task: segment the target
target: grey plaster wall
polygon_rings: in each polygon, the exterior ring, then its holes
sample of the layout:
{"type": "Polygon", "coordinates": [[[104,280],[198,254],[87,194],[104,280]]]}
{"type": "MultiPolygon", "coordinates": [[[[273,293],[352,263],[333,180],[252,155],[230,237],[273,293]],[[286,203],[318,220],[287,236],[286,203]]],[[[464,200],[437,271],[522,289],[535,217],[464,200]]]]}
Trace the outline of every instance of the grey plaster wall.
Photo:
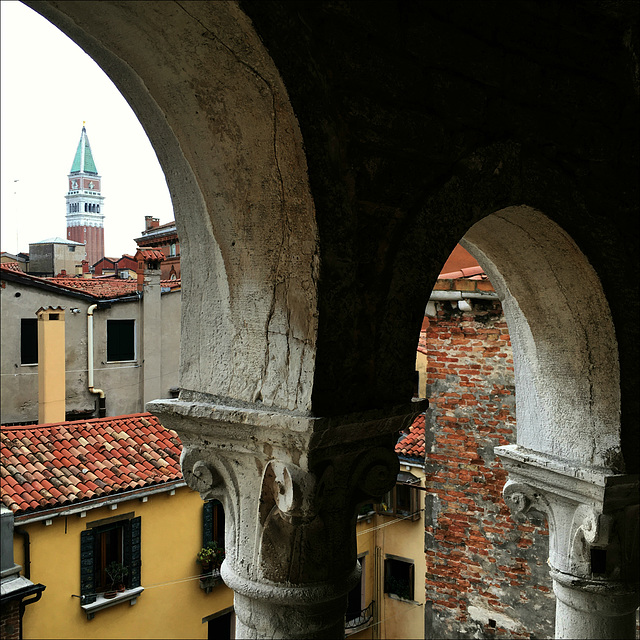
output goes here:
{"type": "Polygon", "coordinates": [[[182,321],[183,339],[181,388],[289,409],[310,410],[313,381],[316,331],[316,284],[319,266],[314,204],[309,189],[306,162],[300,131],[279,73],[246,15],[235,2],[158,3],[153,6],[139,3],[80,4],[72,2],[28,3],[50,19],[88,51],[114,81],[144,125],[162,164],[173,200],[182,255],[183,304],[182,321]],[[192,121],[185,127],[183,119],[188,112],[192,121]]]}
{"type": "MultiPolygon", "coordinates": [[[[1,389],[2,401],[0,422],[4,423],[38,420],[38,365],[20,365],[20,344],[21,318],[36,318],[35,313],[40,307],[61,306],[65,309],[66,373],[66,411],[86,411],[95,407],[96,397],[87,391],[87,310],[91,302],[25,286],[9,281],[3,281],[5,287],[1,289],[1,389]],[[71,308],[79,309],[80,313],[70,313],[71,308]]],[[[157,342],[162,361],[169,364],[164,368],[145,369],[140,350],[142,339],[142,301],[113,303],[109,309],[99,309],[94,312],[94,386],[105,390],[107,415],[118,415],[144,411],[142,392],[145,375],[160,377],[160,396],[168,397],[170,388],[178,385],[178,372],[176,364],[180,357],[179,316],[180,312],[180,292],[163,294],[158,305],[163,326],[168,334],[157,342]],[[132,319],[136,321],[136,361],[123,363],[111,363],[107,362],[106,335],[108,319],[132,319]]]]}

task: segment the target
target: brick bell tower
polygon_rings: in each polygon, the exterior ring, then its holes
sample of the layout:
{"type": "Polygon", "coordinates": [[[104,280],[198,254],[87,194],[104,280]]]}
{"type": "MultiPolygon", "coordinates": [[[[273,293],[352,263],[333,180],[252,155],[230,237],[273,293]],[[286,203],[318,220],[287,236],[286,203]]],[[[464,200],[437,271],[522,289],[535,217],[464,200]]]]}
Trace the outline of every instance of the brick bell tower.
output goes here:
{"type": "Polygon", "coordinates": [[[104,198],[101,194],[101,177],[97,172],[85,126],[83,122],[81,136],[68,179],[68,191],[66,196],[67,206],[66,218],[67,222],[67,239],[86,244],[87,263],[92,266],[104,256],[104,215],[102,211],[104,198]]]}

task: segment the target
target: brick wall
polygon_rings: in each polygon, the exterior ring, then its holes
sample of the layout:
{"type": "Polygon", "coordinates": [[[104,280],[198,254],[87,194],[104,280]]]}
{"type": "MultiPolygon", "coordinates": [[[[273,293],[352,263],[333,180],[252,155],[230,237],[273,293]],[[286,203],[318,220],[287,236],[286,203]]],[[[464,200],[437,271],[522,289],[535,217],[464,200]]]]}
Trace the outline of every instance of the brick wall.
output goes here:
{"type": "Polygon", "coordinates": [[[20,636],[19,600],[12,600],[5,604],[3,602],[2,610],[0,616],[0,637],[4,640],[18,640],[20,636]]]}
{"type": "MultiPolygon", "coordinates": [[[[472,300],[473,310],[463,312],[449,302],[436,302],[436,316],[431,318],[421,337],[420,350],[427,353],[427,396],[430,401],[425,433],[427,499],[425,547],[427,564],[425,617],[427,638],[473,637],[478,638],[509,638],[554,637],[555,602],[546,562],[548,555],[548,533],[545,520],[514,522],[500,494],[507,476],[492,448],[515,442],[516,430],[513,362],[507,326],[498,300],[472,300]]],[[[438,285],[439,289],[456,288],[453,282],[438,285]]],[[[468,288],[469,280],[461,284],[468,288]]]]}

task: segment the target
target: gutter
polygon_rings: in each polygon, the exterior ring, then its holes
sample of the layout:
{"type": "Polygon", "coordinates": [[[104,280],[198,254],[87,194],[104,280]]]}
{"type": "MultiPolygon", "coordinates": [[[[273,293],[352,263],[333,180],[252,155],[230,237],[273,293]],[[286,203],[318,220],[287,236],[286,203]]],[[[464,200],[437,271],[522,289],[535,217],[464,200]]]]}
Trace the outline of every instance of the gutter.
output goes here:
{"type": "Polygon", "coordinates": [[[15,515],[15,522],[22,526],[51,519],[55,517],[64,517],[83,513],[95,509],[139,498],[143,498],[152,495],[169,492],[187,486],[185,480],[175,480],[161,484],[160,486],[154,485],[146,488],[128,491],[116,494],[110,497],[93,499],[75,504],[70,507],[64,506],[30,514],[15,515]]]}
{"type": "Polygon", "coordinates": [[[98,407],[99,405],[98,418],[106,417],[106,405],[105,394],[103,390],[94,387],[94,365],[93,315],[94,310],[98,307],[98,304],[91,304],[87,310],[87,348],[88,370],[88,389],[90,393],[98,395],[98,407]]]}

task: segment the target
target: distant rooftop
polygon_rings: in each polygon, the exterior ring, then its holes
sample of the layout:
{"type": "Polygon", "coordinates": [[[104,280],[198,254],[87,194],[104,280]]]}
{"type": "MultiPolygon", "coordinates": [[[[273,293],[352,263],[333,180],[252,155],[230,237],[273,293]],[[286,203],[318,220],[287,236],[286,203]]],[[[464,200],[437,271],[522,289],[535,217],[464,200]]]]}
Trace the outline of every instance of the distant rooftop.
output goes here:
{"type": "Polygon", "coordinates": [[[84,243],[77,242],[66,239],[59,237],[48,238],[40,241],[29,243],[32,244],[62,244],[69,245],[84,246],[84,243]]]}

